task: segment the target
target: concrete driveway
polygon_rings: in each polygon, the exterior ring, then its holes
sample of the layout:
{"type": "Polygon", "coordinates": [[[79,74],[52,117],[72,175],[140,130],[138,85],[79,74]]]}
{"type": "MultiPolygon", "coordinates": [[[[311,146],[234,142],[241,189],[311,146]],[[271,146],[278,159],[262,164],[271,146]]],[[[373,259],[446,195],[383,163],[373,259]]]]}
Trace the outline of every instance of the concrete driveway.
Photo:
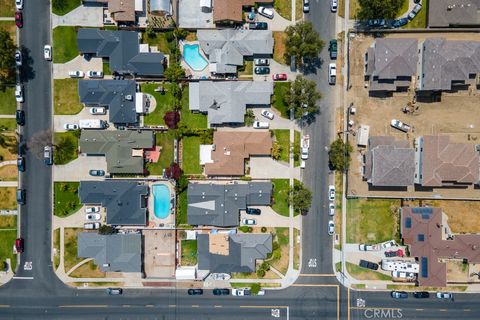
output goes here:
{"type": "Polygon", "coordinates": [[[266,75],[258,75],[254,73],[253,74],[253,80],[256,81],[266,81],[273,82],[272,75],[275,74],[279,73],[283,73],[287,74],[287,78],[290,82],[295,80],[297,76],[301,74],[300,72],[292,71],[292,70],[289,65],[281,64],[276,61],[273,58],[269,60],[270,62],[270,74],[266,75]]]}
{"type": "MultiPolygon", "coordinates": [[[[262,112],[263,108],[253,108],[250,110],[253,110],[256,120],[264,122],[269,122],[270,127],[268,128],[273,129],[290,129],[291,124],[292,124],[290,120],[281,117],[280,113],[274,109],[272,108],[264,108],[271,112],[275,115],[273,120],[268,119],[261,115],[261,110],[262,112]]],[[[294,129],[298,131],[301,131],[300,127],[298,126],[296,122],[293,123],[294,129]]]]}
{"type": "MultiPolygon", "coordinates": [[[[104,120],[108,122],[109,118],[108,113],[104,115],[93,115],[89,113],[89,107],[84,107],[81,112],[75,115],[54,115],[54,132],[65,132],[64,125],[68,123],[71,124],[79,124],[79,120],[84,119],[99,119],[104,120]]],[[[112,130],[116,128],[111,123],[108,129],[112,130]]]]}
{"type": "Polygon", "coordinates": [[[250,157],[250,176],[254,179],[262,179],[283,178],[288,179],[292,177],[300,180],[300,167],[290,168],[288,164],[279,162],[269,157],[250,157]]]}
{"type": "Polygon", "coordinates": [[[272,19],[267,18],[258,14],[256,16],[256,21],[259,22],[267,22],[268,24],[268,29],[274,31],[284,31],[289,25],[293,25],[295,23],[282,17],[274,8],[269,6],[265,6],[272,10],[274,13],[274,18],[272,19]]]}
{"type": "Polygon", "coordinates": [[[72,26],[95,27],[103,27],[103,6],[95,5],[89,5],[87,6],[81,5],[63,16],[58,16],[52,13],[52,29],[58,26],[72,26]]]}
{"type": "MultiPolygon", "coordinates": [[[[246,214],[246,212],[242,210],[240,216],[241,219],[255,219],[257,224],[256,223],[256,227],[288,227],[291,225],[291,221],[289,217],[282,216],[277,213],[269,206],[260,206],[256,207],[248,207],[251,208],[256,208],[261,209],[261,215],[250,215],[246,214]]],[[[301,220],[302,216],[298,214],[294,219],[293,227],[301,230],[301,220]]]]}
{"type": "Polygon", "coordinates": [[[55,165],[53,169],[53,175],[54,181],[72,181],[70,182],[85,180],[103,180],[105,177],[96,177],[89,175],[89,170],[94,169],[107,170],[107,166],[105,157],[101,156],[86,156],[80,154],[78,158],[65,165],[55,165]]]}
{"type": "MultiPolygon", "coordinates": [[[[53,73],[54,79],[60,79],[71,78],[68,74],[69,71],[83,71],[85,74],[85,79],[89,79],[87,77],[87,71],[103,71],[103,65],[102,58],[93,57],[88,61],[79,55],[70,61],[62,64],[56,63],[53,66],[53,73]]],[[[52,49],[55,50],[55,48],[52,49]]]]}

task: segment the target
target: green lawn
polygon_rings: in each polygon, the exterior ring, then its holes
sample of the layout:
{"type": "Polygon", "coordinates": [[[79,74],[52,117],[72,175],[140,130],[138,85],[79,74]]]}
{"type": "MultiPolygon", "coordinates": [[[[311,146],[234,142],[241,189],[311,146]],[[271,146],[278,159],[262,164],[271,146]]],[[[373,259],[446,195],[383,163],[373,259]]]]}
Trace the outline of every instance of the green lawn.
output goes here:
{"type": "Polygon", "coordinates": [[[9,32],[10,36],[15,44],[16,41],[16,32],[17,28],[15,22],[13,21],[0,21],[0,28],[5,30],[9,32]]]}
{"type": "Polygon", "coordinates": [[[0,0],[0,17],[13,17],[15,13],[15,2],[12,0],[0,0]]]}
{"type": "Polygon", "coordinates": [[[61,16],[71,11],[77,7],[81,5],[81,0],[62,0],[58,1],[53,1],[52,4],[52,12],[57,15],[61,16]]]}
{"type": "Polygon", "coordinates": [[[65,217],[70,215],[76,212],[82,206],[79,199],[78,192],[79,182],[54,182],[54,214],[59,217],[65,217]]]}
{"type": "Polygon", "coordinates": [[[301,135],[299,131],[295,130],[294,133],[294,166],[296,167],[300,165],[300,153],[301,139],[301,135]]]}
{"type": "Polygon", "coordinates": [[[427,26],[427,13],[429,4],[429,0],[424,0],[423,3],[422,8],[418,13],[414,19],[412,20],[406,25],[402,28],[412,29],[422,28],[421,29],[428,27],[427,26]]]}
{"type": "MultiPolygon", "coordinates": [[[[16,188],[14,187],[0,187],[0,209],[9,210],[16,210],[17,208],[16,195],[16,188]]],[[[27,197],[28,199],[28,194],[27,197]]]]}
{"type": "Polygon", "coordinates": [[[105,76],[106,75],[111,75],[112,73],[109,67],[109,64],[108,59],[107,61],[103,61],[102,66],[102,70],[105,76]]]}
{"type": "Polygon", "coordinates": [[[290,188],[288,179],[272,179],[273,189],[273,202],[272,209],[280,215],[288,217],[289,215],[289,192],[290,188]]]}
{"type": "Polygon", "coordinates": [[[383,280],[387,281],[391,280],[391,277],[387,275],[369,269],[363,268],[357,265],[347,262],[346,263],[346,268],[349,274],[358,280],[383,280]]]}
{"type": "Polygon", "coordinates": [[[399,234],[399,225],[398,216],[392,213],[392,209],[400,207],[400,200],[369,199],[347,199],[347,243],[378,243],[392,239],[400,243],[399,234]]]}
{"type": "Polygon", "coordinates": [[[156,133],[156,145],[162,147],[162,150],[160,152],[160,157],[157,163],[147,163],[146,167],[150,175],[161,175],[164,169],[170,166],[173,161],[174,143],[174,131],[170,130],[163,133],[156,133]]]}
{"type": "Polygon", "coordinates": [[[154,37],[150,37],[145,34],[147,33],[142,33],[142,39],[143,43],[147,43],[151,46],[157,46],[159,51],[165,54],[169,54],[171,53],[165,33],[161,32],[156,32],[154,37]]]}
{"type": "Polygon", "coordinates": [[[0,118],[0,131],[15,131],[17,124],[16,126],[16,121],[15,119],[7,118],[0,118]]]}
{"type": "Polygon", "coordinates": [[[238,69],[238,72],[239,76],[252,76],[253,74],[253,61],[249,60],[245,60],[244,63],[243,67],[238,69]]]}
{"type": "Polygon", "coordinates": [[[189,129],[206,129],[208,125],[207,119],[207,115],[199,113],[192,113],[189,109],[189,89],[187,85],[183,91],[182,99],[181,104],[182,104],[180,124],[186,125],[189,129]]]}
{"type": "Polygon", "coordinates": [[[183,157],[182,161],[183,167],[183,171],[187,174],[202,174],[202,169],[200,163],[200,152],[199,148],[200,144],[200,137],[194,136],[189,137],[183,137],[183,157]]]}
{"type": "Polygon", "coordinates": [[[15,239],[17,238],[17,233],[16,229],[12,230],[4,230],[0,229],[0,261],[5,261],[5,259],[10,258],[11,260],[11,266],[12,270],[15,270],[16,264],[16,256],[13,252],[13,247],[15,243],[15,239]]]}
{"type": "Polygon", "coordinates": [[[290,90],[290,83],[288,82],[277,82],[275,83],[274,84],[274,93],[273,102],[272,104],[274,108],[280,112],[282,117],[288,119],[289,117],[288,105],[285,101],[285,95],[288,90],[290,90]]]}
{"type": "Polygon", "coordinates": [[[77,234],[84,230],[80,228],[65,228],[64,231],[65,232],[64,237],[64,262],[65,272],[67,272],[74,266],[80,262],[84,259],[77,256],[77,250],[78,246],[77,241],[77,234]]]}
{"type": "Polygon", "coordinates": [[[15,89],[12,87],[7,87],[4,91],[0,90],[0,114],[6,114],[11,115],[15,114],[16,108],[15,93],[15,89]]]}
{"type": "Polygon", "coordinates": [[[279,161],[283,161],[289,163],[290,149],[290,131],[287,129],[278,129],[274,130],[271,131],[273,131],[276,142],[281,146],[280,156],[279,161]]]}
{"type": "Polygon", "coordinates": [[[0,218],[0,229],[7,229],[16,228],[17,224],[17,216],[15,215],[1,215],[0,218]]]}
{"type": "Polygon", "coordinates": [[[402,6],[399,10],[398,15],[397,13],[397,17],[401,17],[403,15],[407,13],[409,6],[409,4],[410,0],[403,0],[402,6]]]}
{"type": "Polygon", "coordinates": [[[72,115],[77,114],[83,109],[83,105],[80,102],[78,92],[78,79],[54,79],[54,115],[72,115]]]}
{"type": "Polygon", "coordinates": [[[275,0],[274,3],[274,7],[278,14],[279,14],[284,18],[288,20],[290,20],[292,19],[291,10],[292,12],[291,0],[275,0]]]}
{"type": "Polygon", "coordinates": [[[181,265],[184,266],[193,266],[197,264],[197,240],[182,240],[181,243],[181,265]]]}
{"type": "Polygon", "coordinates": [[[73,59],[79,55],[77,44],[77,36],[76,27],[70,26],[59,26],[53,29],[53,49],[52,47],[53,55],[53,59],[54,63],[65,63],[73,59]]]}
{"type": "Polygon", "coordinates": [[[176,218],[176,222],[177,226],[180,225],[186,225],[187,223],[187,212],[188,202],[187,193],[187,189],[178,194],[178,198],[177,209],[178,207],[176,218]]]}
{"type": "Polygon", "coordinates": [[[288,233],[289,228],[285,227],[278,227],[274,229],[276,234],[277,240],[280,246],[284,246],[289,244],[289,231],[288,233]]]}
{"type": "Polygon", "coordinates": [[[78,158],[78,140],[77,133],[72,131],[67,132],[63,132],[61,133],[55,132],[54,139],[55,146],[54,159],[54,163],[58,165],[63,165],[68,163],[78,158]]]}
{"type": "Polygon", "coordinates": [[[174,98],[170,91],[171,83],[164,83],[163,85],[160,83],[148,83],[141,86],[143,92],[150,94],[155,98],[156,102],[156,106],[155,110],[151,113],[145,115],[144,120],[145,125],[166,125],[163,118],[166,112],[173,110],[174,104],[174,98]],[[153,91],[160,86],[164,86],[167,91],[163,94],[153,91]]]}

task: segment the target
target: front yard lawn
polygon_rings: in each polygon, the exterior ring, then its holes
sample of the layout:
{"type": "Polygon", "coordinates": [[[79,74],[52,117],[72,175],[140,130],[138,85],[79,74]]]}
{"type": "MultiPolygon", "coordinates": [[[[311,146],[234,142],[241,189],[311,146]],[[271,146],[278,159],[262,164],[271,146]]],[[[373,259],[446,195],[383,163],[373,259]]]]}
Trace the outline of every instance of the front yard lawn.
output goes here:
{"type": "Polygon", "coordinates": [[[81,5],[81,0],[61,0],[59,1],[53,1],[52,4],[52,12],[57,15],[62,16],[76,8],[81,5]]]}
{"type": "Polygon", "coordinates": [[[273,202],[272,209],[280,215],[288,217],[289,215],[289,194],[290,188],[289,183],[289,179],[272,179],[273,189],[273,202]]]}
{"type": "Polygon", "coordinates": [[[193,266],[197,264],[197,240],[182,240],[181,243],[181,265],[184,266],[193,266]]]}
{"type": "Polygon", "coordinates": [[[16,264],[17,262],[15,254],[13,252],[13,247],[15,243],[15,239],[17,238],[17,231],[16,229],[10,230],[0,229],[0,261],[4,261],[8,258],[10,258],[11,264],[11,269],[15,271],[16,264]]]}
{"type": "Polygon", "coordinates": [[[243,67],[239,68],[238,71],[239,77],[246,76],[252,76],[253,74],[253,61],[249,60],[245,60],[244,63],[243,67]]]}
{"type": "Polygon", "coordinates": [[[429,0],[423,0],[422,3],[422,8],[418,13],[413,20],[409,21],[409,23],[402,28],[411,29],[423,29],[427,27],[427,13],[429,4],[429,0]]]}
{"type": "Polygon", "coordinates": [[[349,274],[358,280],[371,280],[390,281],[391,277],[382,273],[368,269],[360,267],[360,266],[347,262],[346,263],[346,268],[349,274]]]}
{"type": "Polygon", "coordinates": [[[189,137],[185,137],[182,139],[183,147],[183,152],[182,150],[183,157],[182,161],[183,171],[187,174],[202,174],[202,168],[200,164],[200,152],[199,148],[200,144],[200,137],[196,136],[191,136],[189,137]]]}
{"type": "Polygon", "coordinates": [[[61,133],[55,132],[54,138],[55,148],[53,155],[54,155],[54,163],[57,165],[63,165],[68,163],[78,158],[78,140],[77,133],[73,131],[63,132],[61,133]]]}
{"type": "Polygon", "coordinates": [[[170,166],[174,159],[173,155],[174,151],[174,133],[171,129],[170,131],[156,133],[155,138],[156,136],[156,145],[162,147],[159,160],[155,163],[147,163],[146,167],[150,175],[162,175],[164,169],[170,166]]]}
{"type": "Polygon", "coordinates": [[[18,173],[18,169],[16,165],[8,165],[0,167],[0,181],[16,181],[17,179],[18,173]]]}
{"type": "Polygon", "coordinates": [[[78,246],[77,239],[77,234],[84,230],[80,228],[64,228],[64,267],[66,273],[74,266],[85,259],[83,258],[79,258],[77,255],[77,250],[78,246]]]}
{"type": "MultiPolygon", "coordinates": [[[[16,29],[17,29],[16,25],[14,21],[0,21],[0,28],[5,30],[9,32],[10,36],[15,44],[16,41],[16,29]]],[[[12,0],[11,2],[13,2],[12,0]]],[[[12,15],[13,17],[13,14],[12,15]]]]}
{"type": "Polygon", "coordinates": [[[392,200],[376,199],[347,199],[347,243],[378,243],[393,239],[400,243],[399,234],[399,222],[398,209],[400,206],[400,200],[390,199],[392,200]]]}
{"type": "Polygon", "coordinates": [[[273,242],[279,245],[273,245],[272,255],[270,259],[266,259],[267,263],[280,272],[285,275],[288,268],[289,252],[289,228],[285,227],[279,227],[275,229],[273,242]]]}
{"type": "Polygon", "coordinates": [[[53,63],[65,63],[75,58],[79,53],[77,43],[77,36],[76,27],[70,26],[59,26],[53,29],[53,49],[52,47],[53,55],[53,63]]]}
{"type": "Polygon", "coordinates": [[[292,12],[291,0],[275,0],[274,3],[274,7],[278,14],[279,14],[284,18],[288,20],[290,20],[292,19],[291,10],[292,12]]]}
{"type": "Polygon", "coordinates": [[[17,227],[17,215],[1,215],[0,218],[0,229],[13,229],[17,227]]]}
{"type": "Polygon", "coordinates": [[[106,273],[101,271],[99,267],[95,264],[94,260],[91,260],[83,264],[76,269],[69,275],[70,277],[81,278],[104,278],[106,275],[106,273]]]}
{"type": "Polygon", "coordinates": [[[181,105],[182,105],[181,114],[181,119],[179,125],[184,125],[191,129],[206,129],[208,125],[207,122],[207,115],[199,113],[192,113],[189,109],[189,89],[187,85],[183,90],[181,105]]]}
{"type": "Polygon", "coordinates": [[[289,163],[290,157],[290,131],[287,129],[277,129],[275,130],[271,130],[273,131],[276,142],[281,147],[279,161],[283,161],[289,163]]]}
{"type": "Polygon", "coordinates": [[[286,51],[285,42],[286,37],[286,33],[282,31],[274,31],[273,34],[274,42],[274,46],[273,59],[279,63],[282,64],[286,64],[285,58],[284,56],[286,51]]]}
{"type": "Polygon", "coordinates": [[[15,89],[12,87],[8,87],[4,89],[6,90],[0,90],[0,114],[4,114],[11,115],[15,114],[16,108],[15,93],[15,89]]]}
{"type": "Polygon", "coordinates": [[[13,17],[15,12],[15,2],[12,0],[0,0],[0,17],[13,17]]]}
{"type": "Polygon", "coordinates": [[[83,105],[80,102],[78,92],[78,79],[54,79],[54,115],[72,115],[77,114],[83,109],[83,105]]]}
{"type": "Polygon", "coordinates": [[[18,146],[17,145],[17,140],[14,132],[4,132],[1,137],[3,141],[0,144],[0,161],[15,160],[17,157],[18,146]]]}
{"type": "Polygon", "coordinates": [[[288,82],[278,82],[274,83],[274,93],[272,106],[278,111],[280,112],[282,117],[288,119],[289,119],[289,107],[285,100],[285,96],[288,90],[290,90],[290,83],[288,82]]]}
{"type": "Polygon", "coordinates": [[[141,86],[143,92],[147,93],[151,95],[155,98],[156,102],[156,106],[154,111],[144,116],[144,125],[166,125],[163,118],[166,112],[173,110],[174,104],[174,98],[172,94],[170,89],[171,85],[170,83],[148,83],[141,86]],[[166,89],[164,94],[155,91],[155,89],[162,86],[166,89]]]}
{"type": "Polygon", "coordinates": [[[70,215],[76,212],[82,206],[80,200],[78,196],[78,192],[79,182],[54,182],[54,214],[59,217],[65,217],[70,215]]]}
{"type": "Polygon", "coordinates": [[[0,131],[15,131],[17,124],[16,125],[16,120],[11,118],[0,118],[0,131]]]}
{"type": "MultiPolygon", "coordinates": [[[[17,208],[16,195],[16,188],[14,187],[0,187],[0,210],[16,210],[17,208]]],[[[28,194],[27,197],[28,199],[28,194]]]]}

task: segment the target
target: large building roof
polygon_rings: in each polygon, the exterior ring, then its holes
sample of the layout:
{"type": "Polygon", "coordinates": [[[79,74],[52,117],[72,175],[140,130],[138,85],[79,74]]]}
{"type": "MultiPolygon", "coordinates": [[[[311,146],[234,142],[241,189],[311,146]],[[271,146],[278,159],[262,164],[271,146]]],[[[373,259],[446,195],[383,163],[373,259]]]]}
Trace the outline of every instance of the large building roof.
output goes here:
{"type": "Polygon", "coordinates": [[[130,124],[137,123],[137,116],[135,104],[136,84],[135,80],[79,80],[78,85],[78,90],[81,102],[87,105],[107,106],[109,111],[109,121],[113,123],[130,124]]]}
{"type": "Polygon", "coordinates": [[[189,104],[190,110],[204,113],[208,113],[208,125],[218,125],[232,123],[243,123],[247,106],[262,106],[270,105],[271,99],[273,92],[273,82],[243,81],[202,81],[198,82],[189,82],[189,104]]]}
{"type": "Polygon", "coordinates": [[[106,208],[107,216],[107,223],[111,225],[146,225],[146,197],[148,194],[148,186],[141,184],[136,181],[120,180],[108,180],[104,181],[81,181],[78,194],[80,198],[80,203],[91,205],[101,205],[106,208]]]}
{"type": "Polygon", "coordinates": [[[247,6],[253,6],[257,3],[272,3],[274,0],[262,0],[258,1],[254,0],[215,0],[213,4],[213,18],[214,22],[227,22],[225,21],[242,22],[243,20],[243,8],[247,6]]]}
{"type": "Polygon", "coordinates": [[[77,253],[78,257],[87,258],[94,258],[101,271],[106,272],[142,272],[142,241],[141,234],[122,234],[102,235],[91,232],[82,232],[77,235],[78,240],[77,245],[78,246],[77,253]]]}
{"type": "Polygon", "coordinates": [[[95,28],[82,28],[78,30],[77,38],[78,48],[81,53],[94,54],[99,57],[109,58],[109,62],[110,70],[122,74],[126,73],[131,74],[145,76],[162,76],[164,71],[163,63],[165,56],[161,53],[139,52],[139,43],[138,32],[130,31],[116,31],[102,30],[95,28]]]}
{"type": "Polygon", "coordinates": [[[236,182],[231,184],[197,183],[189,183],[188,188],[188,203],[187,216],[188,224],[225,227],[238,226],[239,222],[239,211],[246,208],[250,205],[270,205],[272,193],[272,182],[258,182],[238,183],[236,182]]]}
{"type": "Polygon", "coordinates": [[[270,156],[273,143],[270,132],[226,131],[216,131],[214,134],[213,143],[215,147],[211,154],[212,163],[205,164],[205,174],[209,176],[243,176],[245,173],[245,160],[254,155],[261,156],[270,156]]]}
{"type": "Polygon", "coordinates": [[[212,273],[250,272],[256,272],[256,259],[265,259],[268,253],[272,252],[272,234],[234,234],[230,235],[226,234],[198,234],[197,239],[198,265],[198,270],[208,270],[212,273]]]}
{"type": "Polygon", "coordinates": [[[480,26],[480,0],[429,0],[428,6],[428,27],[476,27],[480,26]]]}
{"type": "Polygon", "coordinates": [[[79,141],[80,150],[83,153],[95,155],[105,155],[107,163],[107,168],[108,172],[115,174],[123,173],[144,174],[144,163],[143,152],[139,153],[133,152],[136,150],[148,149],[153,148],[155,144],[155,140],[153,132],[149,131],[143,131],[139,132],[131,130],[117,130],[113,131],[105,130],[82,130],[79,141]]]}
{"type": "Polygon", "coordinates": [[[236,73],[238,66],[242,66],[244,57],[250,57],[254,55],[273,55],[273,39],[271,30],[258,30],[236,29],[224,29],[222,30],[197,30],[197,38],[202,49],[208,57],[210,63],[214,65],[216,72],[221,74],[226,73],[236,73]]]}

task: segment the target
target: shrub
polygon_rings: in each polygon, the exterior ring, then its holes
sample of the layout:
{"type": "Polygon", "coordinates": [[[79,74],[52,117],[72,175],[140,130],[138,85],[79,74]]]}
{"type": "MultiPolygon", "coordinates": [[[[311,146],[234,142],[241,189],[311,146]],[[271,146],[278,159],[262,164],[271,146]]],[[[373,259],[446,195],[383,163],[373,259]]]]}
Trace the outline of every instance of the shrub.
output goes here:
{"type": "Polygon", "coordinates": [[[267,229],[266,227],[261,227],[261,232],[264,233],[268,230],[267,229]]]}
{"type": "Polygon", "coordinates": [[[261,289],[260,284],[256,283],[253,283],[251,286],[251,293],[254,294],[258,294],[258,293],[260,290],[261,289]]]}
{"type": "Polygon", "coordinates": [[[264,277],[265,275],[265,271],[261,269],[257,270],[257,276],[260,277],[264,277]]]}

